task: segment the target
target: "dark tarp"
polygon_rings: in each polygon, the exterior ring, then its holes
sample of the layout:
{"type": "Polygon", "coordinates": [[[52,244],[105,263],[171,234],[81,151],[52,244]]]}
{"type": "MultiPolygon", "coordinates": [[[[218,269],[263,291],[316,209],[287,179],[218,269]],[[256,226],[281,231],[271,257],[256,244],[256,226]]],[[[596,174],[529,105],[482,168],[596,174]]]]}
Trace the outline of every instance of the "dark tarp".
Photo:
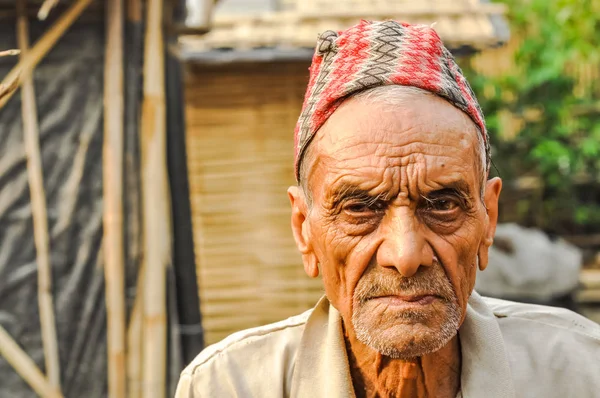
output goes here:
{"type": "MultiPolygon", "coordinates": [[[[107,397],[106,344],[106,316],[102,262],[102,177],[104,21],[75,23],[35,71],[34,79],[38,107],[44,182],[48,211],[53,288],[63,390],[66,397],[107,397]]],[[[37,268],[21,118],[20,97],[18,92],[0,112],[0,323],[44,371],[44,365],[37,299],[37,268]]],[[[126,275],[127,299],[129,310],[133,303],[137,270],[141,254],[141,228],[137,129],[141,83],[141,67],[130,62],[141,62],[141,57],[127,57],[133,51],[141,52],[141,42],[139,48],[126,50],[127,87],[125,175],[126,275]],[[137,68],[139,79],[131,81],[137,68]]],[[[173,392],[181,362],[173,270],[169,275],[169,395],[173,392]]],[[[0,357],[0,397],[28,397],[36,395],[4,359],[0,357]]],[[[14,23],[0,23],[0,49],[16,48],[14,23]]],[[[35,42],[53,21],[44,23],[31,21],[31,43],[35,42]]],[[[6,75],[17,60],[0,57],[0,77],[6,75]]]]}

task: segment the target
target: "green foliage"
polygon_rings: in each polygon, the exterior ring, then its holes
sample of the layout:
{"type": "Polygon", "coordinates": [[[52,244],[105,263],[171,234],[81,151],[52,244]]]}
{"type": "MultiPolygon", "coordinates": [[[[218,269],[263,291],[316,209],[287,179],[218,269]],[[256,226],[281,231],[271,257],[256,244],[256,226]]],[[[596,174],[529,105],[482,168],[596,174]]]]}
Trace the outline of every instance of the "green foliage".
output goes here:
{"type": "Polygon", "coordinates": [[[522,175],[541,177],[543,184],[541,202],[535,205],[539,214],[536,227],[559,233],[600,231],[600,82],[594,81],[582,89],[575,89],[578,82],[573,71],[578,65],[592,63],[600,67],[600,0],[506,0],[509,10],[507,17],[511,28],[511,35],[523,39],[514,56],[515,68],[503,76],[489,77],[475,73],[467,66],[467,73],[484,111],[492,139],[494,162],[503,178],[509,182],[522,175]],[[521,128],[515,138],[504,138],[501,113],[511,113],[522,121],[521,128]]]}

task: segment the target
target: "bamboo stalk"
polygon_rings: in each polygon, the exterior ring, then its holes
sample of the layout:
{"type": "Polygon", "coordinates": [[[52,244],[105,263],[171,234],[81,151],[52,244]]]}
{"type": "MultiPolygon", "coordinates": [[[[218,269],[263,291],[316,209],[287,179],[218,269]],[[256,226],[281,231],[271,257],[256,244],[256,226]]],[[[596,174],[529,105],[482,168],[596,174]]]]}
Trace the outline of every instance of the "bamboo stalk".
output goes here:
{"type": "Polygon", "coordinates": [[[9,56],[15,56],[20,54],[21,52],[20,50],[16,49],[10,49],[12,50],[8,50],[0,51],[0,57],[9,56]]]}
{"type": "Polygon", "coordinates": [[[40,8],[37,15],[39,20],[45,20],[49,14],[52,9],[57,5],[59,0],[45,0],[41,7],[40,8]]]}
{"type": "Polygon", "coordinates": [[[106,39],[104,88],[104,133],[103,156],[104,245],[105,271],[107,318],[108,364],[109,397],[125,398],[127,390],[126,356],[125,337],[126,324],[125,305],[124,261],[123,186],[124,117],[123,62],[123,0],[107,0],[106,5],[106,39]]]}
{"type": "Polygon", "coordinates": [[[144,355],[143,384],[145,398],[164,397],[166,393],[166,343],[167,338],[166,319],[166,268],[170,262],[171,254],[169,187],[167,183],[166,156],[166,119],[165,100],[164,47],[162,27],[163,0],[148,0],[147,5],[144,68],[144,95],[141,124],[141,152],[145,261],[147,267],[144,280],[144,355]]]}
{"type": "Polygon", "coordinates": [[[8,96],[14,91],[18,88],[19,82],[19,76],[17,75],[13,80],[5,83],[4,82],[0,83],[0,101],[4,98],[8,96]]]}
{"type": "Polygon", "coordinates": [[[39,395],[44,398],[63,398],[61,392],[54,387],[45,377],[41,371],[34,362],[22,349],[14,340],[2,326],[0,326],[0,354],[31,387],[39,395]]]}
{"type": "MultiPolygon", "coordinates": [[[[26,78],[41,60],[50,50],[65,32],[75,21],[85,9],[90,4],[92,0],[76,0],[71,6],[54,24],[35,44],[29,51],[27,56],[22,58],[19,62],[5,77],[1,84],[8,87],[12,84],[20,85],[19,74],[22,79],[26,78]]],[[[6,93],[4,96],[0,95],[0,110],[7,102],[13,95],[15,90],[6,93]]]]}
{"type": "MultiPolygon", "coordinates": [[[[19,76],[17,75],[13,80],[6,83],[0,83],[0,99],[1,99],[10,92],[16,89],[18,84],[18,80],[19,76]]],[[[11,56],[15,56],[20,54],[20,50],[16,49],[6,50],[0,51],[0,57],[11,56]]]]}
{"type": "MultiPolygon", "coordinates": [[[[30,189],[36,258],[38,266],[38,299],[41,331],[46,370],[50,383],[60,392],[60,362],[52,290],[52,278],[50,256],[46,198],[43,181],[41,154],[39,143],[39,137],[38,118],[33,80],[31,74],[22,79],[22,113],[25,148],[27,159],[27,169],[30,189]]],[[[29,34],[28,19],[26,11],[26,0],[17,0],[17,36],[22,58],[26,57],[29,50],[29,34]]]]}

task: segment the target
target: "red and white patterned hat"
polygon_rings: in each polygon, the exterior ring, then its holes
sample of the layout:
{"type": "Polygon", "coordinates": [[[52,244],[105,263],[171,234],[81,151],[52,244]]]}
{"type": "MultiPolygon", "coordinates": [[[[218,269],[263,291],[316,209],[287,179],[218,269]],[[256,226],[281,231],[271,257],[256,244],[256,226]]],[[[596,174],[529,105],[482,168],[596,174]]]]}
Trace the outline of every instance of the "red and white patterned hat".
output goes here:
{"type": "Polygon", "coordinates": [[[310,78],[304,100],[303,108],[295,129],[295,174],[298,181],[300,161],[307,146],[318,130],[344,100],[353,94],[373,87],[385,85],[400,85],[417,87],[431,92],[445,99],[468,115],[478,127],[485,141],[486,153],[489,163],[489,141],[482,112],[473,92],[451,54],[446,48],[433,28],[425,25],[414,25],[392,21],[377,22],[361,21],[360,23],[342,32],[327,31],[320,35],[310,69],[310,78]]]}

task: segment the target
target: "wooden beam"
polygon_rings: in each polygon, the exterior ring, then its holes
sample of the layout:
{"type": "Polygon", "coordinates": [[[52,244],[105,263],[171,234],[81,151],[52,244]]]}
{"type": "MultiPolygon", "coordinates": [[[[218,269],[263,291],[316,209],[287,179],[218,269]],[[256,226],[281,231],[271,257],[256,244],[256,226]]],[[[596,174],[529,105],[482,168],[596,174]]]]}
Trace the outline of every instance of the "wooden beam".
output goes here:
{"type": "Polygon", "coordinates": [[[170,198],[166,164],[166,125],[164,55],[164,44],[162,24],[163,16],[163,0],[149,0],[146,4],[147,8],[144,60],[144,97],[142,107],[141,132],[141,152],[144,237],[144,257],[146,266],[144,282],[144,302],[143,323],[144,343],[143,398],[163,398],[166,393],[166,349],[167,345],[166,280],[166,270],[171,260],[170,198]]]}
{"type": "Polygon", "coordinates": [[[108,373],[109,397],[125,398],[127,393],[125,289],[124,233],[123,216],[123,167],[124,133],[123,42],[124,9],[122,0],[107,0],[106,5],[106,39],[104,81],[104,133],[103,156],[103,197],[104,265],[106,289],[105,296],[107,311],[108,373]]]}
{"type": "MultiPolygon", "coordinates": [[[[27,157],[27,168],[30,191],[36,253],[36,260],[38,267],[38,300],[41,331],[46,370],[50,382],[56,390],[60,391],[60,362],[52,290],[52,275],[51,271],[46,196],[43,181],[43,170],[39,140],[38,116],[32,74],[23,77],[22,84],[22,113],[25,149],[27,157]]],[[[26,12],[26,0],[17,0],[17,38],[21,53],[21,58],[26,57],[29,51],[29,33],[28,18],[26,12]]]]}
{"type": "Polygon", "coordinates": [[[461,17],[499,15],[505,14],[508,7],[504,4],[482,4],[475,6],[471,6],[455,4],[439,5],[434,8],[428,5],[424,5],[420,7],[405,8],[399,9],[394,7],[386,8],[380,7],[374,8],[366,2],[365,5],[356,7],[352,9],[340,8],[333,7],[330,9],[309,9],[298,12],[297,17],[299,20],[310,19],[316,19],[361,18],[366,16],[379,18],[393,16],[396,18],[419,17],[461,17]]]}
{"type": "MultiPolygon", "coordinates": [[[[76,0],[71,6],[54,24],[35,44],[28,53],[28,56],[22,58],[16,66],[6,75],[1,84],[6,87],[12,84],[20,85],[19,76],[23,79],[27,77],[41,60],[53,47],[66,31],[72,25],[91,2],[93,0],[76,0]]],[[[0,98],[0,110],[14,94],[14,89],[0,98]]]]}
{"type": "Polygon", "coordinates": [[[562,236],[563,239],[572,244],[576,246],[585,248],[586,247],[593,247],[600,246],[600,234],[583,234],[581,235],[566,235],[562,236]]]}
{"type": "Polygon", "coordinates": [[[409,3],[410,7],[399,8],[395,7],[374,7],[365,1],[363,5],[358,5],[350,9],[345,6],[338,6],[333,1],[330,7],[326,9],[310,6],[303,2],[299,9],[283,12],[277,11],[253,14],[235,13],[220,15],[214,19],[213,28],[236,27],[240,24],[253,25],[266,24],[276,26],[285,26],[291,24],[298,24],[306,20],[318,20],[331,19],[334,23],[338,20],[359,19],[367,16],[371,19],[378,20],[393,17],[397,19],[404,19],[408,18],[414,20],[421,18],[431,18],[435,19],[444,18],[475,17],[479,16],[504,15],[509,8],[504,4],[498,3],[482,3],[475,6],[471,5],[449,3],[439,4],[434,8],[427,4],[409,3]]]}
{"type": "Polygon", "coordinates": [[[580,272],[580,276],[579,280],[581,285],[584,289],[595,289],[600,290],[600,269],[585,269],[580,272]]]}
{"type": "Polygon", "coordinates": [[[0,354],[31,387],[37,394],[43,398],[62,398],[63,396],[45,377],[41,371],[34,362],[13,339],[4,328],[0,324],[0,354]]]}

